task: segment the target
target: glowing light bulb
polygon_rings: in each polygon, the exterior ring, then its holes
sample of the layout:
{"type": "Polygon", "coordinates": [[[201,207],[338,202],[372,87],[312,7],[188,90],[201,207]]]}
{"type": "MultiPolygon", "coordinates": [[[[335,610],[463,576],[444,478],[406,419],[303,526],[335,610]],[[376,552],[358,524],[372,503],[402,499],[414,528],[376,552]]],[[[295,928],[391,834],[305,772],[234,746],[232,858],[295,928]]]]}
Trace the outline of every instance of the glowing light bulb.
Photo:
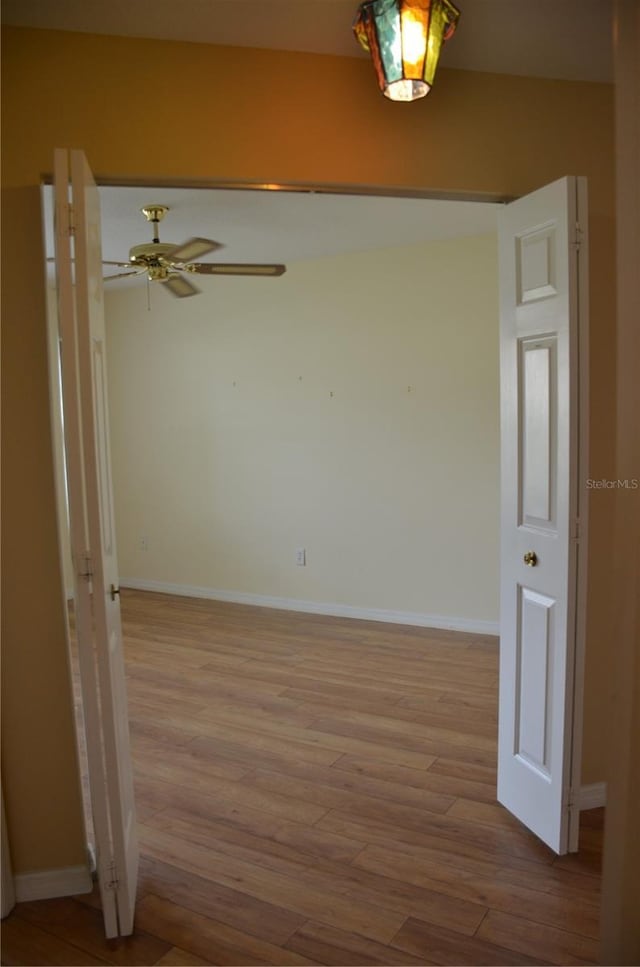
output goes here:
{"type": "Polygon", "coordinates": [[[424,22],[416,19],[411,9],[405,9],[402,13],[402,39],[403,59],[406,65],[417,66],[423,61],[425,54],[427,40],[424,22]]]}

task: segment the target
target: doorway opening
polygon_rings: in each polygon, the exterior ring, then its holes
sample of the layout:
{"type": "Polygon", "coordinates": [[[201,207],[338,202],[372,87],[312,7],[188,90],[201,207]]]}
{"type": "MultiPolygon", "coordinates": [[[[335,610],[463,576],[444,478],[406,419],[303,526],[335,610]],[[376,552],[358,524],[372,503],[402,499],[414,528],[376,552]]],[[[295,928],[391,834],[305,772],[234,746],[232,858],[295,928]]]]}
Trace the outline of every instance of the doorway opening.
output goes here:
{"type": "MultiPolygon", "coordinates": [[[[396,438],[393,432],[396,428],[397,420],[393,425],[389,434],[389,421],[382,419],[382,414],[387,415],[389,410],[397,402],[392,391],[397,388],[395,381],[397,374],[394,364],[399,361],[394,357],[388,344],[384,344],[381,331],[376,330],[375,324],[376,320],[376,316],[373,310],[369,309],[364,318],[368,325],[363,333],[355,334],[360,337],[353,341],[353,333],[349,332],[355,347],[356,352],[360,349],[362,344],[367,342],[367,337],[369,337],[369,342],[367,346],[370,356],[376,359],[376,351],[378,354],[378,359],[382,356],[385,362],[385,368],[378,365],[375,375],[379,378],[374,388],[375,392],[372,392],[372,388],[365,383],[362,378],[362,354],[357,359],[359,366],[355,369],[350,369],[345,380],[345,372],[338,373],[338,378],[332,381],[337,385],[341,385],[342,393],[338,394],[338,398],[342,401],[353,404],[355,398],[356,403],[360,402],[360,413],[365,410],[366,416],[365,422],[355,423],[360,433],[352,434],[349,442],[353,445],[353,440],[367,439],[366,432],[369,428],[372,416],[373,415],[378,418],[378,422],[384,430],[388,431],[388,436],[384,441],[387,445],[385,448],[385,455],[393,454],[393,446],[396,442],[396,438]],[[391,364],[390,368],[393,378],[391,382],[382,378],[386,373],[386,369],[391,359],[391,364]],[[354,390],[354,386],[357,392],[349,394],[348,389],[354,390]],[[381,407],[375,408],[378,403],[382,403],[381,407]],[[380,352],[380,345],[384,346],[381,354],[380,352]],[[373,341],[371,338],[372,331],[374,335],[373,341]],[[384,351],[385,347],[387,351],[385,355],[384,351]],[[342,375],[342,381],[339,380],[342,375]],[[364,334],[365,338],[361,338],[364,334]]],[[[313,362],[315,368],[311,369],[308,360],[308,347],[306,347],[303,355],[293,360],[295,367],[290,367],[291,361],[291,357],[285,353],[281,360],[282,350],[274,356],[269,357],[268,353],[269,349],[267,345],[268,339],[261,342],[256,336],[255,329],[251,330],[251,326],[255,321],[255,316],[263,317],[263,305],[260,306],[260,312],[256,314],[256,306],[249,300],[242,303],[242,297],[236,292],[236,301],[241,302],[241,313],[232,321],[246,324],[241,331],[241,342],[250,343],[251,347],[251,355],[255,356],[256,348],[262,364],[259,373],[252,372],[245,359],[245,375],[249,374],[249,378],[243,385],[243,390],[247,385],[255,394],[255,388],[258,388],[258,395],[264,404],[265,399],[267,406],[262,405],[261,410],[267,409],[273,405],[273,399],[269,399],[268,394],[264,396],[265,386],[272,386],[259,377],[264,376],[264,370],[267,370],[271,376],[274,372],[283,378],[279,386],[286,386],[286,376],[291,376],[291,369],[293,368],[303,374],[297,377],[298,384],[305,382],[305,370],[302,363],[306,361],[307,369],[307,376],[310,371],[315,378],[315,384],[312,379],[312,388],[313,392],[306,399],[300,395],[297,399],[298,405],[297,410],[299,414],[304,408],[303,404],[307,404],[307,413],[312,413],[320,400],[322,387],[320,379],[318,377],[323,362],[326,368],[327,360],[325,356],[324,361],[321,354],[318,350],[317,335],[315,344],[316,352],[313,362]],[[249,335],[254,338],[248,338],[246,325],[249,324],[249,335]],[[308,404],[311,397],[313,405],[309,410],[308,404]],[[321,364],[320,369],[316,366],[319,360],[321,364]]],[[[390,262],[393,268],[389,274],[392,278],[395,287],[393,291],[402,295],[410,288],[406,283],[403,273],[406,268],[408,253],[406,247],[402,252],[401,265],[394,264],[390,252],[391,250],[387,248],[382,251],[382,261],[379,265],[379,276],[381,277],[386,271],[388,273],[390,262]]],[[[377,463],[374,467],[366,466],[367,471],[373,470],[373,473],[369,472],[362,475],[355,474],[348,479],[355,477],[356,482],[360,481],[360,486],[356,488],[356,492],[360,499],[362,505],[364,502],[362,496],[364,493],[368,499],[371,495],[372,488],[370,482],[375,480],[376,484],[381,480],[384,491],[385,484],[389,483],[390,478],[383,473],[384,464],[377,463]]],[[[268,497],[272,499],[283,489],[283,479],[278,480],[276,476],[276,483],[280,486],[272,487],[268,486],[273,475],[274,455],[274,445],[266,447],[268,454],[268,460],[265,466],[265,472],[262,474],[257,474],[258,480],[261,485],[267,480],[266,488],[268,497]]],[[[416,618],[416,612],[398,611],[394,609],[390,609],[391,613],[395,616],[390,619],[398,621],[401,620],[405,623],[421,624],[426,624],[432,626],[438,626],[433,614],[426,615],[427,620],[423,621],[407,621],[407,615],[416,618]]],[[[245,422],[245,427],[247,422],[247,394],[245,394],[242,401],[245,405],[243,410],[242,404],[237,410],[230,404],[231,398],[213,401],[222,404],[221,409],[225,411],[225,402],[227,415],[233,411],[235,415],[239,414],[245,422]]],[[[445,266],[441,251],[433,252],[433,243],[429,243],[430,250],[428,254],[430,258],[423,260],[423,264],[431,265],[431,258],[439,270],[440,275],[439,282],[441,280],[445,266]]],[[[334,283],[340,280],[340,269],[345,259],[341,256],[340,261],[341,265],[339,269],[334,265],[329,264],[329,257],[325,256],[322,260],[323,263],[322,268],[325,275],[328,267],[329,274],[333,279],[334,283]]],[[[325,312],[321,319],[315,321],[320,324],[312,328],[326,338],[328,326],[326,320],[333,320],[332,312],[325,312]],[[324,321],[325,325],[321,325],[324,321]]],[[[430,390],[435,383],[440,392],[437,396],[437,402],[441,404],[440,415],[443,411],[449,415],[449,412],[443,402],[446,398],[442,383],[438,384],[436,379],[432,378],[428,385],[430,390]]],[[[308,302],[309,293],[313,291],[312,282],[307,272],[307,275],[298,275],[298,283],[301,278],[303,283],[302,287],[307,301],[308,302]]],[[[222,331],[223,338],[222,344],[226,351],[231,344],[232,339],[236,337],[236,330],[241,326],[235,326],[232,334],[227,326],[227,332],[222,331]]],[[[432,331],[430,332],[429,349],[436,360],[442,362],[442,353],[439,357],[437,350],[442,347],[439,347],[432,331]]],[[[468,350],[469,346],[469,333],[464,331],[461,324],[456,331],[460,345],[464,344],[464,348],[468,350]],[[466,344],[460,333],[460,329],[467,338],[466,344]]],[[[299,546],[296,551],[296,560],[298,565],[306,566],[306,546],[301,548],[299,546]]],[[[146,346],[152,346],[155,350],[159,342],[157,331],[147,334],[146,346]]],[[[411,429],[411,420],[407,418],[407,414],[405,412],[404,419],[399,422],[406,438],[411,436],[410,432],[407,432],[407,428],[411,429]]],[[[415,351],[407,356],[406,346],[409,340],[402,341],[402,337],[400,337],[400,343],[404,354],[403,359],[407,359],[411,356],[411,361],[415,362],[414,357],[419,356],[415,351]]],[[[288,330],[291,338],[291,345],[296,349],[296,337],[298,337],[298,344],[300,334],[299,329],[294,330],[291,326],[288,330]]],[[[270,596],[270,601],[253,602],[256,603],[267,603],[272,606],[277,605],[283,606],[283,598],[279,597],[270,596]]],[[[211,375],[209,371],[203,374],[196,374],[196,378],[193,383],[197,384],[201,382],[208,389],[206,377],[211,375]]],[[[381,503],[376,504],[375,493],[373,495],[373,507],[376,523],[378,523],[380,516],[379,512],[382,508],[381,503]]],[[[429,308],[433,310],[435,303],[443,316],[445,313],[445,302],[437,303],[436,297],[432,296],[432,301],[429,308]]],[[[223,464],[224,471],[228,471],[233,454],[230,450],[226,455],[227,459],[220,462],[223,464]]],[[[191,420],[182,418],[182,420],[178,419],[177,424],[184,430],[191,427],[191,420]]],[[[303,310],[306,306],[306,302],[301,304],[298,314],[298,318],[308,322],[308,320],[303,310]]],[[[179,353],[184,344],[184,340],[177,339],[173,345],[173,350],[179,353]]],[[[140,540],[140,550],[144,551],[148,550],[148,536],[143,534],[144,540],[140,540]]],[[[382,609],[376,609],[375,614],[357,615],[361,617],[369,617],[378,618],[382,617],[383,613],[382,609]]],[[[431,279],[431,286],[427,285],[425,291],[436,293],[438,292],[437,284],[431,279]]],[[[181,321],[188,322],[195,318],[202,324],[202,317],[187,316],[186,312],[182,316],[181,321]]],[[[414,384],[405,382],[404,386],[407,396],[411,395],[414,389],[414,384]]],[[[433,462],[434,467],[438,467],[438,460],[435,454],[435,448],[431,447],[430,456],[433,462]]],[[[248,467],[251,469],[247,463],[239,469],[244,472],[243,480],[251,480],[251,476],[246,473],[248,467]]],[[[165,377],[164,384],[168,386],[167,376],[173,375],[175,369],[175,365],[165,371],[165,377]]],[[[476,286],[474,293],[477,305],[478,301],[479,283],[480,276],[474,279],[476,286]]],[[[226,322],[229,318],[229,308],[224,306],[223,300],[219,300],[218,309],[220,305],[227,310],[223,314],[226,322]]],[[[340,481],[342,482],[344,478],[344,468],[345,458],[347,454],[347,448],[343,448],[341,455],[343,457],[342,464],[343,476],[340,481]]],[[[254,443],[253,447],[246,449],[250,450],[252,461],[255,456],[257,450],[259,456],[259,448],[254,443]]],[[[195,588],[187,585],[181,587],[181,593],[189,594],[195,588]]],[[[309,436],[308,430],[311,424],[308,419],[303,421],[305,433],[305,436],[309,436]]],[[[220,378],[215,388],[224,383],[225,376],[229,373],[220,373],[220,378]]],[[[364,275],[366,280],[371,279],[371,268],[369,264],[364,275]]],[[[289,348],[287,341],[281,338],[276,341],[278,346],[286,346],[289,348]]],[[[231,380],[231,385],[234,390],[238,387],[241,381],[239,379],[231,380]]],[[[264,436],[264,427],[273,425],[276,423],[273,419],[262,424],[263,436],[264,436]]],[[[338,307],[335,302],[329,304],[337,316],[339,316],[338,307]]],[[[324,407],[322,410],[323,417],[320,422],[324,425],[328,422],[331,427],[331,422],[326,420],[324,407]]],[[[374,288],[374,294],[377,294],[379,302],[383,290],[374,288]]],[[[290,433],[285,433],[285,440],[290,445],[292,437],[290,433]]],[[[335,343],[330,338],[331,349],[334,351],[330,355],[332,359],[335,351],[335,343]]],[[[293,397],[285,394],[285,403],[291,404],[293,397]]],[[[269,514],[270,523],[278,519],[277,514],[269,514]]],[[[455,299],[450,295],[447,301],[447,305],[455,304],[455,299]]],[[[336,396],[335,390],[330,390],[328,395],[330,400],[336,396]]],[[[398,340],[398,325],[394,334],[394,346],[398,340]]],[[[403,465],[403,459],[393,461],[396,467],[403,465]]],[[[241,429],[243,425],[242,420],[238,423],[236,419],[235,429],[241,429]]],[[[224,594],[218,593],[209,594],[210,597],[224,597],[224,594]]],[[[256,592],[243,592],[243,598],[240,600],[246,600],[248,595],[256,592]]],[[[348,274],[350,278],[354,271],[354,266],[350,265],[348,274]]],[[[347,357],[344,352],[340,358],[344,368],[344,362],[347,357]]],[[[294,604],[301,604],[301,599],[297,597],[293,599],[294,604]]],[[[455,505],[455,510],[459,517],[460,507],[459,503],[455,505]]],[[[458,321],[461,322],[469,314],[464,312],[458,321]]],[[[195,586],[198,591],[206,590],[206,586],[195,586]]],[[[155,590],[176,590],[172,588],[158,588],[156,585],[155,590]]],[[[445,327],[442,328],[446,335],[449,335],[450,329],[445,327]]],[[[451,627],[451,618],[446,618],[447,627],[451,627]]],[[[359,531],[358,536],[361,540],[363,535],[367,531],[359,531]]],[[[138,366],[137,372],[141,373],[145,366],[138,366]]],[[[222,438],[219,432],[218,435],[214,436],[217,442],[222,438]]],[[[283,316],[282,310],[279,315],[276,313],[273,314],[279,319],[283,316]]],[[[383,312],[383,316],[380,322],[385,323],[387,319],[383,312]]],[[[389,492],[388,487],[384,495],[388,501],[389,492]]],[[[222,591],[226,593],[226,597],[229,598],[229,591],[223,588],[222,591]]],[[[130,321],[131,314],[127,309],[127,320],[130,321]]],[[[444,500],[440,500],[440,508],[444,507],[444,500]]],[[[333,501],[332,506],[339,506],[339,502],[333,501]]],[[[486,271],[481,276],[486,279],[488,274],[486,271]]],[[[238,594],[232,588],[230,595],[238,594]]],[[[380,251],[376,249],[376,255],[380,258],[380,251]]],[[[412,318],[419,314],[415,311],[413,315],[409,314],[412,318]]],[[[323,454],[326,463],[327,454],[326,450],[323,454]]],[[[455,407],[450,407],[455,415],[456,411],[455,407]]],[[[280,430],[281,420],[277,428],[281,436],[280,430]]],[[[344,422],[344,407],[342,409],[343,424],[344,422]]],[[[318,542],[317,547],[322,549],[322,544],[318,542]]],[[[211,412],[215,412],[215,407],[210,407],[211,412]]],[[[305,609],[308,610],[323,610],[317,608],[305,609]]],[[[394,308],[397,313],[397,299],[394,308]]],[[[236,357],[238,354],[237,345],[235,349],[236,357]]],[[[314,303],[314,309],[317,305],[319,299],[314,303]]],[[[444,422],[441,415],[440,426],[444,422]]],[[[310,603],[302,598],[302,603],[310,603]]],[[[402,319],[402,309],[405,309],[403,304],[400,315],[402,319]]],[[[281,403],[283,399],[279,399],[275,402],[281,403]]],[[[181,467],[184,467],[184,461],[181,461],[181,467]]],[[[419,380],[417,380],[415,385],[420,385],[419,380]]],[[[295,455],[300,457],[300,450],[295,455]]],[[[238,443],[237,436],[233,442],[238,443]]],[[[456,268],[459,269],[459,264],[456,262],[456,268]]],[[[171,426],[168,422],[162,425],[171,426]]],[[[282,338],[282,330],[278,333],[282,338]]],[[[420,331],[420,335],[424,338],[424,334],[420,331]]],[[[420,410],[420,416],[425,415],[420,410]]],[[[476,353],[476,360],[480,354],[476,353]]],[[[290,500],[288,505],[293,506],[290,500]]],[[[272,390],[272,396],[276,395],[272,390]]],[[[205,412],[209,412],[205,406],[205,412]]],[[[450,440],[447,436],[447,444],[450,440]]],[[[300,610],[297,606],[294,610],[300,610]]],[[[482,349],[487,347],[483,344],[482,349]]],[[[183,326],[183,337],[185,327],[183,326]]],[[[335,337],[335,326],[333,332],[335,337]]],[[[383,294],[386,294],[386,287],[383,294]]],[[[412,343],[411,348],[415,349],[412,343]]],[[[174,356],[174,363],[177,356],[174,356]]],[[[332,428],[335,429],[335,422],[332,428]]],[[[469,630],[468,623],[466,630],[469,630]]],[[[331,336],[331,331],[329,328],[329,333],[331,336]]],[[[234,355],[232,351],[231,359],[234,355]]],[[[229,362],[229,357],[227,357],[227,362],[229,362]]],[[[282,577],[281,573],[277,576],[282,577]]],[[[350,607],[347,603],[346,608],[350,607]]],[[[332,292],[335,292],[335,286],[332,292]]],[[[350,562],[353,563],[353,557],[350,562]]],[[[441,248],[438,244],[437,248],[441,248]]],[[[424,376],[424,372],[420,375],[424,376]]],[[[424,503],[420,507],[424,507],[424,503]]],[[[233,596],[229,599],[233,600],[233,596]]],[[[344,603],[341,607],[345,607],[344,603]]],[[[235,360],[237,364],[237,357],[235,360]]]]}
{"type": "MultiPolygon", "coordinates": [[[[496,202],[308,192],[101,186],[103,258],[120,262],[149,234],[139,209],[153,202],[169,207],[161,238],[176,243],[193,236],[211,237],[225,246],[211,255],[211,261],[286,263],[288,272],[280,279],[203,278],[197,298],[181,300],[142,278],[118,278],[105,284],[109,347],[110,413],[121,585],[338,614],[490,634],[497,633],[498,433],[496,202]],[[482,544],[485,563],[480,574],[467,551],[463,531],[482,544]]],[[[53,256],[52,200],[45,188],[47,250],[53,256]]],[[[74,586],[67,540],[64,556],[66,587],[74,586]]],[[[105,265],[106,277],[124,270],[105,265]]],[[[58,446],[59,477],[65,462],[58,446]]]]}

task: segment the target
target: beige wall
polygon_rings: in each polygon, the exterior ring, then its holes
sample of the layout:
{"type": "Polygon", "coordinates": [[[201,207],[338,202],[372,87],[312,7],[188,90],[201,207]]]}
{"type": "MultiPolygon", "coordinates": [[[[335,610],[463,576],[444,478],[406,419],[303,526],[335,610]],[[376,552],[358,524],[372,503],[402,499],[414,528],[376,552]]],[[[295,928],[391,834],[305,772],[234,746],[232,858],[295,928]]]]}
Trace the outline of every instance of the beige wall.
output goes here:
{"type": "Polygon", "coordinates": [[[112,454],[121,581],[132,579],[415,615],[426,624],[432,615],[490,632],[498,619],[498,507],[499,465],[497,251],[494,235],[297,262],[279,280],[203,280],[199,297],[178,302],[155,288],[149,313],[144,285],[107,294],[108,354],[112,454]],[[295,566],[295,548],[306,547],[307,567],[295,566]],[[140,548],[140,536],[148,537],[148,551],[140,548]]]}
{"type": "MultiPolygon", "coordinates": [[[[47,379],[45,303],[38,182],[51,169],[54,146],[83,147],[97,176],[153,182],[177,179],[339,183],[522,194],[568,173],[588,175],[590,187],[592,349],[592,476],[613,476],[615,356],[614,352],[613,89],[607,85],[561,82],[442,70],[431,96],[413,105],[396,105],[379,96],[369,64],[362,60],[7,28],[3,29],[3,203],[2,378],[3,400],[3,744],[6,806],[15,870],[76,863],[83,850],[64,635],[62,587],[57,546],[47,379]],[[187,95],[167,104],[157,92],[164,78],[172,78],[187,95]]],[[[609,602],[612,499],[604,490],[593,501],[590,547],[591,570],[588,624],[585,781],[601,779],[606,751],[604,708],[611,613],[609,602]]]]}

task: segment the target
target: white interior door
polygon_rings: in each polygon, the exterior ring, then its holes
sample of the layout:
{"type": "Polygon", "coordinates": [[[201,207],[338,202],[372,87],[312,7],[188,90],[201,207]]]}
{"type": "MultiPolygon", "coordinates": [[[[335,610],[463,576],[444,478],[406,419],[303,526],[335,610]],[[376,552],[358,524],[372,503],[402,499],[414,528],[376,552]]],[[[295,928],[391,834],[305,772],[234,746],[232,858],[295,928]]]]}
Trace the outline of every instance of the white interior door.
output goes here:
{"type": "Polygon", "coordinates": [[[501,579],[498,799],[558,854],[577,849],[582,707],[583,611],[586,468],[586,387],[586,345],[587,221],[585,180],[569,177],[556,182],[505,206],[499,218],[501,386],[501,579]]]}
{"type": "Polygon", "coordinates": [[[105,360],[105,336],[102,279],[100,218],[98,193],[83,152],[59,149],[55,153],[55,231],[65,437],[78,651],[85,723],[92,808],[96,840],[97,868],[107,937],[129,935],[133,929],[138,857],[120,614],[110,466],[105,360]]]}

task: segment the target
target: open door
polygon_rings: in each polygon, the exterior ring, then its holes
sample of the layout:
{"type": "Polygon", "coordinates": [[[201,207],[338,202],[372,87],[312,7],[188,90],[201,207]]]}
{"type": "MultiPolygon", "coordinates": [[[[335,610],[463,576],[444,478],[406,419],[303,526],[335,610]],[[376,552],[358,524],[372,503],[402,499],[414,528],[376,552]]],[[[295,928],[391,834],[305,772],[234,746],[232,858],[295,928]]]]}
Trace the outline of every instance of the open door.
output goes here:
{"type": "Polygon", "coordinates": [[[130,934],[133,929],[138,856],[121,628],[109,448],[99,202],[97,189],[82,151],[55,151],[54,175],[56,261],[66,457],[78,651],[96,851],[97,870],[107,937],[130,934]]]}
{"type": "Polygon", "coordinates": [[[581,746],[584,590],[586,573],[585,555],[587,310],[586,180],[569,176],[505,206],[499,218],[501,431],[501,581],[498,800],[554,850],[559,853],[577,850],[581,746]]]}

